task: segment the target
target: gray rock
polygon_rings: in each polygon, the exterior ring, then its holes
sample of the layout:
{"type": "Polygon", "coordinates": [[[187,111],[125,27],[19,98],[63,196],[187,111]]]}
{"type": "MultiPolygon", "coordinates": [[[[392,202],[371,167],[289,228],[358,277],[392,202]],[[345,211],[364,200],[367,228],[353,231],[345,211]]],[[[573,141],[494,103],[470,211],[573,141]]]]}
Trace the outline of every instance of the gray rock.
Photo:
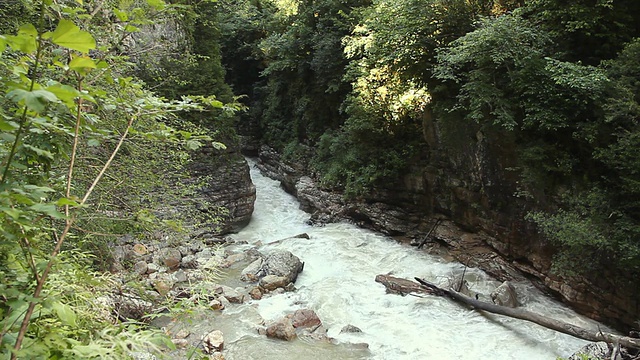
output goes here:
{"type": "Polygon", "coordinates": [[[224,285],[219,287],[216,291],[216,293],[222,294],[228,301],[232,303],[236,303],[240,304],[244,302],[245,298],[245,295],[238,291],[230,287],[224,285]]]}
{"type": "Polygon", "coordinates": [[[180,265],[182,258],[182,256],[179,250],[174,248],[164,248],[159,250],[155,258],[155,262],[165,266],[172,270],[176,270],[180,265]]]}
{"type": "Polygon", "coordinates": [[[267,291],[272,291],[278,288],[283,288],[290,283],[287,277],[274,275],[268,275],[259,280],[259,286],[267,291]]]}
{"type": "Polygon", "coordinates": [[[258,275],[261,272],[263,261],[261,257],[250,264],[244,269],[242,270],[241,275],[241,280],[247,282],[254,282],[258,281],[262,276],[258,275]]]}
{"type": "Polygon", "coordinates": [[[491,293],[491,298],[494,303],[498,305],[515,308],[515,307],[519,306],[515,289],[511,283],[506,281],[502,284],[491,293]]]}
{"type": "Polygon", "coordinates": [[[137,262],[134,265],[133,272],[136,274],[141,276],[142,275],[146,274],[148,270],[148,266],[146,262],[142,260],[137,262]]]}
{"type": "Polygon", "coordinates": [[[282,250],[277,250],[266,256],[262,265],[262,271],[265,275],[276,275],[288,278],[288,282],[295,282],[299,273],[303,270],[303,264],[298,257],[292,254],[291,252],[282,250]]]}
{"type": "Polygon", "coordinates": [[[608,360],[610,357],[610,352],[607,343],[603,342],[599,342],[595,343],[591,343],[586,345],[579,350],[567,359],[570,360],[582,360],[584,355],[590,360],[608,360]]]}
{"type": "Polygon", "coordinates": [[[181,267],[187,269],[196,269],[198,266],[197,257],[194,255],[190,254],[185,256],[184,256],[181,261],[181,267]]]}
{"type": "Polygon", "coordinates": [[[340,333],[362,333],[362,330],[354,325],[349,324],[345,326],[340,330],[340,333]]]}
{"type": "Polygon", "coordinates": [[[178,270],[172,274],[173,280],[177,283],[187,282],[188,280],[187,274],[181,269],[179,270],[178,270]]]}
{"type": "Polygon", "coordinates": [[[154,263],[150,263],[148,264],[147,265],[147,269],[146,273],[148,274],[152,274],[157,272],[159,271],[161,267],[158,265],[154,263]]]}

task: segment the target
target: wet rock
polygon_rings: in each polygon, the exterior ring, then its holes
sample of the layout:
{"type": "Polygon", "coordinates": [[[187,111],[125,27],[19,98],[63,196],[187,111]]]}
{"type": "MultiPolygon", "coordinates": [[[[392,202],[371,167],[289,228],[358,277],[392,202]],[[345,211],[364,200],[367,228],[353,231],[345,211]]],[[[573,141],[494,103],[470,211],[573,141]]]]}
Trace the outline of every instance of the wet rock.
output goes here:
{"type": "Polygon", "coordinates": [[[291,252],[282,250],[277,250],[267,255],[262,266],[262,270],[265,275],[274,275],[286,277],[289,282],[295,282],[299,273],[303,270],[303,264],[298,257],[292,254],[291,252]]]}
{"type": "Polygon", "coordinates": [[[218,352],[222,350],[224,345],[224,340],[222,331],[218,330],[215,330],[203,336],[202,340],[204,352],[208,354],[213,354],[214,352],[218,352]]]}
{"type": "Polygon", "coordinates": [[[239,262],[246,260],[247,256],[243,253],[240,253],[236,254],[232,254],[226,257],[224,261],[221,265],[221,267],[226,268],[227,268],[239,262]]]}
{"type": "Polygon", "coordinates": [[[462,275],[460,274],[449,280],[449,288],[454,290],[467,296],[471,297],[475,296],[473,295],[469,288],[469,284],[467,280],[462,278],[462,275]]]}
{"type": "Polygon", "coordinates": [[[510,282],[506,281],[502,284],[491,293],[491,298],[494,303],[498,305],[510,307],[514,308],[519,305],[517,298],[516,292],[514,286],[510,282]]]}
{"type": "Polygon", "coordinates": [[[343,333],[362,333],[362,330],[354,325],[349,324],[345,326],[340,330],[341,335],[343,333]]]}
{"type": "Polygon", "coordinates": [[[317,315],[314,310],[308,309],[300,309],[291,314],[287,316],[291,321],[292,326],[295,328],[304,328],[315,327],[321,325],[321,321],[317,315]]]}
{"type": "Polygon", "coordinates": [[[210,308],[214,310],[222,310],[225,308],[221,301],[217,300],[211,300],[208,305],[209,305],[210,308]]]}
{"type": "Polygon", "coordinates": [[[274,275],[268,275],[259,280],[259,286],[267,291],[272,291],[278,288],[283,288],[290,283],[287,277],[274,275]]]}
{"type": "Polygon", "coordinates": [[[229,302],[233,303],[237,303],[239,304],[244,302],[245,300],[245,295],[238,291],[230,287],[224,285],[219,287],[215,290],[216,294],[222,294],[229,302]]]}
{"type": "Polygon", "coordinates": [[[257,282],[260,278],[259,274],[262,268],[263,260],[260,258],[250,264],[244,269],[242,270],[241,275],[241,280],[247,282],[257,282]]]}
{"type": "Polygon", "coordinates": [[[254,300],[258,300],[262,299],[262,292],[259,287],[253,287],[249,292],[250,297],[254,300]]]}
{"type": "Polygon", "coordinates": [[[610,352],[607,343],[603,342],[598,342],[596,343],[591,343],[586,345],[579,350],[567,359],[570,360],[581,360],[585,358],[585,356],[590,360],[608,360],[610,357],[610,352]]]}
{"type": "Polygon", "coordinates": [[[295,329],[291,323],[290,319],[284,318],[268,326],[266,330],[266,336],[272,338],[284,340],[289,341],[294,339],[297,335],[295,329]]]}

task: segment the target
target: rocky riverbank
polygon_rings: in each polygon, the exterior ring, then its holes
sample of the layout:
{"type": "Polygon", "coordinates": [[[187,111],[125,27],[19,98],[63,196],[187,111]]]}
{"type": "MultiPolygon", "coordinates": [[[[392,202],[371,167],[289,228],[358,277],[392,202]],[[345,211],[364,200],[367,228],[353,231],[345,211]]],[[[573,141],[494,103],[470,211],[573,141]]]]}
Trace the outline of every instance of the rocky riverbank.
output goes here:
{"type": "Polygon", "coordinates": [[[273,149],[263,146],[260,152],[258,166],[269,177],[280,180],[284,189],[298,198],[302,209],[312,214],[311,222],[320,224],[345,219],[364,227],[395,237],[398,241],[417,244],[425,242],[425,250],[447,257],[451,257],[469,266],[480,268],[500,280],[530,279],[542,290],[556,296],[579,312],[623,330],[635,327],[640,311],[637,302],[637,290],[618,285],[626,280],[611,274],[602,274],[599,278],[571,277],[562,277],[551,272],[552,247],[537,237],[529,225],[514,220],[523,216],[512,214],[512,219],[505,213],[481,211],[475,208],[484,206],[480,198],[474,200],[474,194],[459,186],[452,190],[455,196],[443,200],[437,192],[450,190],[430,188],[443,182],[426,173],[419,178],[408,174],[405,186],[397,189],[380,189],[366,197],[345,201],[341,193],[321,188],[304,161],[294,162],[285,160],[273,149]],[[433,201],[442,203],[435,207],[433,201]]]}

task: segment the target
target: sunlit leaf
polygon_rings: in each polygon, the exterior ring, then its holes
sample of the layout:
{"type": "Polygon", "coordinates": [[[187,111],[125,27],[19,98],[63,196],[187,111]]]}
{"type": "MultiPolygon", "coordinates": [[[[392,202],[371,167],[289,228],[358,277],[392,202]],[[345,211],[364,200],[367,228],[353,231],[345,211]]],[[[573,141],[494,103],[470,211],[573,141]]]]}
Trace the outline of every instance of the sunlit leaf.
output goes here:
{"type": "Polygon", "coordinates": [[[56,44],[60,46],[85,53],[92,49],[96,49],[96,41],[90,33],[82,30],[72,22],[65,19],[61,19],[56,29],[51,36],[51,40],[56,44]]]}
{"type": "Polygon", "coordinates": [[[76,326],[76,320],[77,316],[71,307],[65,304],[55,301],[57,302],[53,302],[52,307],[61,321],[66,325],[72,326],[76,326]]]}
{"type": "Polygon", "coordinates": [[[126,22],[128,19],[128,13],[124,11],[117,9],[113,9],[114,13],[118,19],[118,20],[122,22],[126,22]]]}
{"type": "Polygon", "coordinates": [[[160,0],[147,0],[148,5],[152,7],[154,10],[158,10],[159,11],[164,9],[165,7],[166,9],[166,4],[164,1],[160,0]]]}
{"type": "Polygon", "coordinates": [[[69,67],[74,70],[79,72],[84,71],[86,71],[86,69],[95,69],[97,66],[95,62],[90,57],[84,56],[79,56],[81,57],[76,57],[69,63],[69,67]]]}
{"type": "Polygon", "coordinates": [[[29,207],[33,210],[44,214],[54,218],[61,219],[65,218],[64,214],[60,213],[57,209],[55,205],[50,203],[39,203],[31,206],[29,207]]]}

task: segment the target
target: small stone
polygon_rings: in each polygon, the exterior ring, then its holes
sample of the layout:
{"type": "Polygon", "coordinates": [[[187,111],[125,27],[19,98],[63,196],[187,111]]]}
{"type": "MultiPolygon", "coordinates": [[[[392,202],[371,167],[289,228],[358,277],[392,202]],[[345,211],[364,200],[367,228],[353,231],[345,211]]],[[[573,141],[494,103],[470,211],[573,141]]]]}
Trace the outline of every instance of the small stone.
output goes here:
{"type": "Polygon", "coordinates": [[[181,269],[172,274],[173,280],[177,283],[187,282],[188,280],[187,274],[181,269]]]}
{"type": "Polygon", "coordinates": [[[155,289],[160,295],[165,296],[172,289],[173,285],[168,282],[164,280],[158,280],[153,283],[155,289]]]}
{"type": "Polygon", "coordinates": [[[278,288],[283,288],[289,283],[290,283],[288,278],[283,276],[272,275],[268,275],[259,280],[259,286],[263,288],[268,291],[272,291],[278,288]]]}
{"type": "Polygon", "coordinates": [[[176,270],[180,265],[182,258],[182,256],[179,250],[174,248],[164,248],[159,251],[158,256],[160,263],[166,266],[171,270],[176,270]]]}
{"type": "Polygon", "coordinates": [[[225,359],[224,355],[220,352],[215,352],[209,356],[209,360],[225,360],[225,359]]]}
{"type": "Polygon", "coordinates": [[[223,305],[221,301],[217,300],[213,300],[209,302],[209,307],[214,310],[224,310],[225,306],[223,305]]]}
{"type": "Polygon", "coordinates": [[[348,324],[341,329],[340,333],[362,333],[362,330],[354,325],[348,324]]]}
{"type": "Polygon", "coordinates": [[[176,347],[177,348],[186,348],[189,344],[187,340],[185,339],[180,339],[176,338],[171,340],[172,342],[176,347]]]}
{"type": "Polygon", "coordinates": [[[195,269],[198,267],[198,263],[197,258],[195,255],[187,255],[182,258],[181,263],[181,267],[187,269],[195,269]]]}
{"type": "Polygon", "coordinates": [[[203,337],[203,345],[205,353],[212,354],[217,351],[222,351],[224,344],[224,340],[222,331],[218,330],[214,330],[203,337]]]}
{"type": "Polygon", "coordinates": [[[224,297],[228,299],[228,301],[232,303],[236,303],[240,304],[244,302],[245,298],[245,295],[234,289],[230,287],[226,286],[222,285],[224,286],[221,286],[224,297]]]}
{"type": "Polygon", "coordinates": [[[255,300],[259,300],[262,299],[262,293],[259,287],[254,287],[249,293],[250,297],[255,300]]]}
{"type": "Polygon", "coordinates": [[[260,277],[258,274],[260,273],[263,261],[261,257],[250,264],[244,269],[242,271],[241,276],[241,280],[247,282],[254,282],[258,281],[260,277]]]}
{"type": "Polygon", "coordinates": [[[177,332],[174,336],[175,339],[183,339],[187,338],[190,334],[190,332],[189,331],[185,329],[181,329],[181,330],[177,332]]]}
{"type": "Polygon", "coordinates": [[[134,273],[141,276],[147,273],[148,269],[147,263],[144,261],[142,260],[135,263],[133,270],[134,273]]]}
{"type": "Polygon", "coordinates": [[[146,273],[148,274],[152,274],[157,272],[160,270],[160,266],[154,263],[149,263],[148,265],[147,263],[147,268],[146,273]]]}
{"type": "Polygon", "coordinates": [[[274,323],[267,327],[266,332],[267,337],[273,338],[290,341],[297,337],[296,332],[294,327],[289,319],[284,318],[274,323]]]}

